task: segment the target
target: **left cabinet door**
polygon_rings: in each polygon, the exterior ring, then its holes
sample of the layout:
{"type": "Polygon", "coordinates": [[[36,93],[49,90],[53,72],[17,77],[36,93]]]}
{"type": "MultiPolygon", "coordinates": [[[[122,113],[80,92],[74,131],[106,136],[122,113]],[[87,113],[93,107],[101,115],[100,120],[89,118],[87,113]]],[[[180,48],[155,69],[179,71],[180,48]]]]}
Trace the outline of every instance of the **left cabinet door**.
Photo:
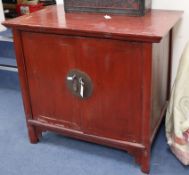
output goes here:
{"type": "Polygon", "coordinates": [[[64,127],[77,130],[81,130],[80,111],[77,103],[78,98],[70,93],[66,85],[68,71],[75,68],[75,60],[74,43],[71,38],[67,38],[66,36],[45,34],[38,33],[22,32],[23,49],[24,53],[25,63],[30,95],[33,117],[35,120],[39,120],[43,122],[46,122],[59,125],[64,127]]]}

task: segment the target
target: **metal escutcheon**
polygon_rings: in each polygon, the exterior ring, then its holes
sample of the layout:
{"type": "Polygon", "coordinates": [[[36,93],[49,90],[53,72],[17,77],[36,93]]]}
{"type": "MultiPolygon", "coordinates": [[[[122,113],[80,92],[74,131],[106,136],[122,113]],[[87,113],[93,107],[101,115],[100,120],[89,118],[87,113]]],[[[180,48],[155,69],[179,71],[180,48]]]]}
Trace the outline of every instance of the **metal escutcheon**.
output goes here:
{"type": "Polygon", "coordinates": [[[76,69],[73,69],[69,71],[66,77],[66,83],[68,88],[72,94],[81,98],[81,99],[85,99],[91,96],[92,95],[93,87],[91,79],[86,73],[76,69]]]}

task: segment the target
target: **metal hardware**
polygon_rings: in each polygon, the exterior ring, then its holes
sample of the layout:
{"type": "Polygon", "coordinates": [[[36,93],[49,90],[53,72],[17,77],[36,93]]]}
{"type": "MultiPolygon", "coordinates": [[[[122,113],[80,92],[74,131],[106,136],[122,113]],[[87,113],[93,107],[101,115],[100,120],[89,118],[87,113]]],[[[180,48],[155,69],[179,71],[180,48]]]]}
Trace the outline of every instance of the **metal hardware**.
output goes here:
{"type": "Polygon", "coordinates": [[[80,76],[79,80],[80,86],[80,95],[83,99],[84,95],[84,82],[82,78],[80,76]]]}
{"type": "Polygon", "coordinates": [[[68,75],[67,80],[69,80],[73,81],[76,77],[75,73],[73,76],[69,76],[68,75]]]}
{"type": "Polygon", "coordinates": [[[67,80],[70,81],[72,81],[73,88],[74,92],[77,92],[78,88],[77,87],[77,78],[75,73],[73,76],[67,76],[67,80]]]}
{"type": "Polygon", "coordinates": [[[73,81],[73,89],[76,93],[78,91],[77,78],[74,78],[73,81]]]}
{"type": "Polygon", "coordinates": [[[69,71],[66,77],[66,83],[68,88],[72,94],[83,99],[90,97],[92,95],[93,87],[92,82],[89,76],[85,73],[79,70],[75,69],[69,71]]]}

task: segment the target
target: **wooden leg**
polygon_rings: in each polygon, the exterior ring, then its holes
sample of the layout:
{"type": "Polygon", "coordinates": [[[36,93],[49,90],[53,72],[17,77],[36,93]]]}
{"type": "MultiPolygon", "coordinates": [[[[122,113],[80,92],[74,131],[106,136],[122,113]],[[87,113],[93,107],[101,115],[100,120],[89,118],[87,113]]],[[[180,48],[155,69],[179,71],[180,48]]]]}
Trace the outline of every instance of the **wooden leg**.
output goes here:
{"type": "Polygon", "coordinates": [[[141,155],[141,159],[139,160],[141,160],[140,164],[142,172],[147,173],[145,174],[149,174],[150,170],[150,150],[144,150],[141,155]]]}
{"type": "Polygon", "coordinates": [[[38,134],[36,128],[34,126],[28,125],[28,133],[30,141],[30,142],[34,144],[38,142],[39,140],[38,134]]]}
{"type": "Polygon", "coordinates": [[[141,169],[141,171],[147,174],[149,174],[150,170],[150,150],[146,151],[148,150],[142,150],[144,151],[137,152],[134,154],[133,154],[135,158],[135,162],[140,165],[141,169]]]}

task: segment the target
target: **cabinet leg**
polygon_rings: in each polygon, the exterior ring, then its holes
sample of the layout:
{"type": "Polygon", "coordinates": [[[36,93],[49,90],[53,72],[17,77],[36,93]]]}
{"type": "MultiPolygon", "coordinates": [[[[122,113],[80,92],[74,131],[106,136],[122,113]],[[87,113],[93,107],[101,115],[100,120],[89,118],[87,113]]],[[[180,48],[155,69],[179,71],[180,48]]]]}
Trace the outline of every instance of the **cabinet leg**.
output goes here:
{"type": "Polygon", "coordinates": [[[28,133],[30,141],[30,142],[34,144],[38,142],[39,140],[38,134],[39,135],[36,128],[34,126],[28,125],[28,133]]]}
{"type": "Polygon", "coordinates": [[[140,162],[141,160],[140,164],[142,172],[147,173],[145,174],[149,174],[150,170],[150,150],[146,150],[142,152],[140,162]]]}

